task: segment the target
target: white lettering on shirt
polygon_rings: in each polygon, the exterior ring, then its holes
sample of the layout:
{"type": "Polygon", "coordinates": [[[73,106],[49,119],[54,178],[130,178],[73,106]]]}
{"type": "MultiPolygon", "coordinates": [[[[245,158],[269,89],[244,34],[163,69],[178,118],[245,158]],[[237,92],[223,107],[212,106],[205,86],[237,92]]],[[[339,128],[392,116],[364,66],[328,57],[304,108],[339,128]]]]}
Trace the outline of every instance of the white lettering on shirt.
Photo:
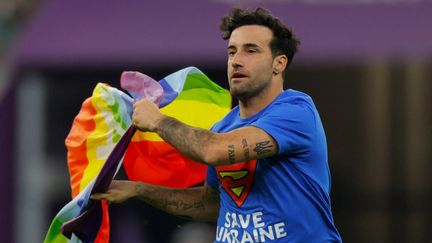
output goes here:
{"type": "Polygon", "coordinates": [[[216,241],[220,242],[237,243],[248,243],[272,241],[274,240],[283,238],[287,236],[287,234],[285,226],[285,222],[270,223],[266,223],[263,216],[264,216],[263,212],[258,211],[250,214],[242,214],[231,212],[227,212],[225,215],[225,221],[222,226],[217,227],[216,237],[216,241]]]}

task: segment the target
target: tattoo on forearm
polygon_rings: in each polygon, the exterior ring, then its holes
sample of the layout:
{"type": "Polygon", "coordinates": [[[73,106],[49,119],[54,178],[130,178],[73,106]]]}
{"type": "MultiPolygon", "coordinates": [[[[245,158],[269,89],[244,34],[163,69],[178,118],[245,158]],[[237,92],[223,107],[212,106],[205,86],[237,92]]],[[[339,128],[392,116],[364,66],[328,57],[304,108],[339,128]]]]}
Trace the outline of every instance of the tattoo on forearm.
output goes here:
{"type": "Polygon", "coordinates": [[[184,193],[185,195],[187,189],[178,189],[174,190],[170,189],[163,189],[156,187],[151,187],[146,189],[142,187],[139,188],[139,197],[147,202],[152,205],[165,211],[174,213],[180,215],[189,215],[200,211],[202,212],[206,210],[206,207],[204,201],[204,197],[198,197],[195,199],[187,202],[181,198],[184,193]]]}
{"type": "Polygon", "coordinates": [[[192,210],[204,208],[204,203],[201,201],[196,201],[189,203],[185,202],[181,200],[177,200],[165,199],[159,202],[159,206],[163,208],[173,207],[176,210],[180,211],[184,211],[192,209],[194,209],[192,210]]]}
{"type": "Polygon", "coordinates": [[[229,163],[231,163],[231,164],[235,163],[235,150],[234,145],[228,145],[228,153],[229,163]]]}
{"type": "Polygon", "coordinates": [[[255,146],[254,150],[258,155],[262,155],[266,153],[271,152],[272,144],[271,146],[270,141],[265,141],[257,143],[256,144],[256,148],[255,146]]]}
{"type": "Polygon", "coordinates": [[[215,220],[219,211],[219,190],[211,188],[207,186],[203,187],[196,187],[181,189],[177,189],[143,183],[136,183],[136,197],[144,201],[150,205],[171,214],[186,218],[197,220],[215,220]]]}
{"type": "Polygon", "coordinates": [[[214,135],[214,133],[210,131],[198,128],[194,128],[184,124],[177,120],[173,118],[166,118],[159,122],[159,129],[158,133],[163,139],[171,144],[184,154],[188,155],[195,160],[200,161],[201,157],[200,156],[203,149],[211,140],[214,135]]]}
{"type": "Polygon", "coordinates": [[[250,161],[250,158],[249,147],[246,139],[243,139],[242,142],[243,148],[245,159],[245,161],[250,161]]]}

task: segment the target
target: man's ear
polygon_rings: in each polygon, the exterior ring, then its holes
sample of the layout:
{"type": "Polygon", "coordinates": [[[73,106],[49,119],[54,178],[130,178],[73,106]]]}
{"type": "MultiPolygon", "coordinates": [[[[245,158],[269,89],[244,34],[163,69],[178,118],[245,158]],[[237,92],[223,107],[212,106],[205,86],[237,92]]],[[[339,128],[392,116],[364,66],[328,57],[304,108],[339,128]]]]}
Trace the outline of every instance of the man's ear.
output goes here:
{"type": "Polygon", "coordinates": [[[286,55],[278,55],[280,56],[276,56],[273,61],[273,74],[276,75],[283,72],[286,68],[288,63],[288,59],[286,55]]]}

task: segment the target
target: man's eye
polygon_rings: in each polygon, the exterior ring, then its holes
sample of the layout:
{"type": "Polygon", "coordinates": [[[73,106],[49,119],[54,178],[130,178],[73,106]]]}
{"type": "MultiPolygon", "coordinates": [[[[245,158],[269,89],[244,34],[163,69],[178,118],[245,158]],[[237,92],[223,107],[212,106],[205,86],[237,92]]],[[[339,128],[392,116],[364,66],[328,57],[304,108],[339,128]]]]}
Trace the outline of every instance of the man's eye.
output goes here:
{"type": "Polygon", "coordinates": [[[228,56],[232,56],[236,53],[234,51],[230,51],[229,53],[228,51],[228,56]]]}
{"type": "Polygon", "coordinates": [[[251,53],[255,53],[258,52],[254,49],[250,49],[246,52],[251,53]]]}

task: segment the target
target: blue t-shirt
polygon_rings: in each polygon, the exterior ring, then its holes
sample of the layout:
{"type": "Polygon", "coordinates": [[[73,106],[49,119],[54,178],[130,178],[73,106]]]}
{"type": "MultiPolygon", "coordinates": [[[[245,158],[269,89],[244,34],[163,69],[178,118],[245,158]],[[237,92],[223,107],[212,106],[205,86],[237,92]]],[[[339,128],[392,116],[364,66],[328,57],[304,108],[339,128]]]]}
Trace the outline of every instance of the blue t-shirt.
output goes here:
{"type": "Polygon", "coordinates": [[[278,155],[269,158],[246,162],[214,167],[208,166],[206,180],[209,185],[220,190],[221,201],[215,242],[297,242],[301,243],[316,242],[341,242],[340,236],[335,226],[331,211],[330,194],[330,175],[327,158],[327,148],[324,130],[319,115],[311,98],[304,93],[290,89],[283,92],[268,106],[255,115],[245,118],[239,117],[239,108],[235,107],[225,118],[213,126],[212,131],[223,133],[245,126],[254,126],[263,130],[273,137],[278,146],[278,155]]]}

